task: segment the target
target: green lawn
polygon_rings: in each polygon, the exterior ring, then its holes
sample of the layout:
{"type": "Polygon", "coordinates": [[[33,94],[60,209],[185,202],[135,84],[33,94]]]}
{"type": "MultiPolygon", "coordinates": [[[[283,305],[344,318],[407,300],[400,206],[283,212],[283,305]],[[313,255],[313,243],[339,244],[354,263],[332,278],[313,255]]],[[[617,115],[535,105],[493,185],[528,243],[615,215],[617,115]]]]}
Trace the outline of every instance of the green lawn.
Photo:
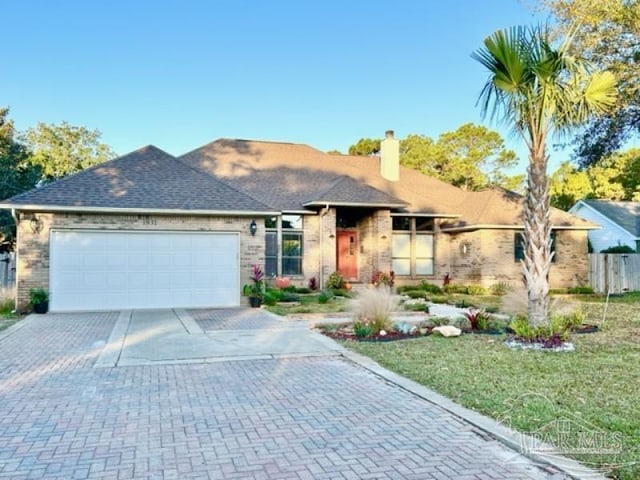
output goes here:
{"type": "MultiPolygon", "coordinates": [[[[594,438],[592,432],[600,429],[606,447],[620,450],[619,454],[581,455],[574,457],[585,463],[604,467],[612,464],[612,477],[628,480],[640,478],[640,463],[628,464],[640,461],[640,396],[638,390],[640,379],[640,294],[629,294],[623,298],[612,298],[608,310],[607,321],[600,333],[572,336],[577,350],[572,353],[559,353],[509,350],[503,343],[504,337],[477,335],[465,335],[459,338],[426,337],[398,342],[376,343],[343,342],[346,347],[372,358],[385,367],[431,388],[467,407],[496,418],[509,416],[513,427],[525,432],[531,432],[548,425],[558,418],[567,417],[583,427],[583,438],[594,438]]],[[[590,323],[601,324],[604,307],[602,299],[595,296],[579,297],[590,323]]],[[[568,445],[577,446],[579,440],[577,432],[569,441],[568,445]]]]}

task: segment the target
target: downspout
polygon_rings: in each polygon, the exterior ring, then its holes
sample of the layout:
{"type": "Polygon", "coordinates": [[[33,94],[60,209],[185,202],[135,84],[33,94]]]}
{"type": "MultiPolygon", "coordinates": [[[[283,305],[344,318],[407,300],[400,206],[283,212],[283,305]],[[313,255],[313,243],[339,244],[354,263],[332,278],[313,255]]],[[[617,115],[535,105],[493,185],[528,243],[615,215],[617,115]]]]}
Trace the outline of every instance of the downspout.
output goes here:
{"type": "Polygon", "coordinates": [[[19,263],[18,252],[18,226],[20,222],[19,217],[14,207],[11,210],[11,214],[14,219],[16,226],[16,245],[14,265],[16,270],[15,273],[15,278],[14,301],[14,312],[18,311],[19,308],[18,303],[18,291],[19,279],[18,277],[19,269],[17,268],[19,263]]]}
{"type": "Polygon", "coordinates": [[[329,210],[329,204],[327,203],[325,207],[321,210],[320,214],[319,229],[319,236],[320,240],[319,242],[320,254],[319,256],[320,260],[319,271],[319,288],[322,289],[324,288],[324,258],[323,235],[323,221],[324,217],[328,214],[329,210]]]}

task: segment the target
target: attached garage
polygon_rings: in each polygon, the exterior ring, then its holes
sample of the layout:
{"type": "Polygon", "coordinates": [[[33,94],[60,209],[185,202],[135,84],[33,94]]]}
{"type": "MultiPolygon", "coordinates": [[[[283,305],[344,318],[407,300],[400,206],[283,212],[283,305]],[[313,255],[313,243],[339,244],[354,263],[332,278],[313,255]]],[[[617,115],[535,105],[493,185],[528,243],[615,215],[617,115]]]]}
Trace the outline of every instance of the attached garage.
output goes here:
{"type": "Polygon", "coordinates": [[[50,237],[50,265],[49,270],[50,310],[57,311],[102,310],[153,308],[226,307],[240,305],[239,238],[238,233],[200,232],[51,230],[50,237]]]}

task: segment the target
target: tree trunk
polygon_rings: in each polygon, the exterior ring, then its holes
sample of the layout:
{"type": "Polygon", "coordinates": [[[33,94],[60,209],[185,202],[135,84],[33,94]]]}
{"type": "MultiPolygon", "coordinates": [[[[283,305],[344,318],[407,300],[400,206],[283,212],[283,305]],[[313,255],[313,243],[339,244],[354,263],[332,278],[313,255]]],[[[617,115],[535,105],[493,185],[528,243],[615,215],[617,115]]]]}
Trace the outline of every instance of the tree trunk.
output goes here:
{"type": "Polygon", "coordinates": [[[524,274],[528,295],[528,314],[529,324],[533,326],[544,326],[549,324],[549,274],[552,256],[551,251],[551,234],[550,207],[546,169],[547,159],[544,153],[531,156],[527,174],[527,193],[524,210],[524,274]]]}

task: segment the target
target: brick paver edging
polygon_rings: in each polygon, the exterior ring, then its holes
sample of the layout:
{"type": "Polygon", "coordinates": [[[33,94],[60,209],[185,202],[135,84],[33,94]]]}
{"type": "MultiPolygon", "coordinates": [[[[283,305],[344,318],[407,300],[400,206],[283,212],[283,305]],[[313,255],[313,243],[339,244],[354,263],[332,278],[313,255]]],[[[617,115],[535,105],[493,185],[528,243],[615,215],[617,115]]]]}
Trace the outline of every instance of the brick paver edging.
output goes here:
{"type": "Polygon", "coordinates": [[[577,480],[608,480],[605,476],[598,472],[585,466],[579,462],[563,456],[550,445],[545,445],[548,457],[534,453],[522,448],[523,440],[528,445],[541,444],[530,437],[511,429],[492,419],[460,405],[446,397],[414,381],[387,370],[371,359],[346,349],[341,354],[346,358],[359,366],[409,392],[440,407],[464,421],[478,428],[513,450],[541,465],[548,465],[564,473],[577,480]]]}

